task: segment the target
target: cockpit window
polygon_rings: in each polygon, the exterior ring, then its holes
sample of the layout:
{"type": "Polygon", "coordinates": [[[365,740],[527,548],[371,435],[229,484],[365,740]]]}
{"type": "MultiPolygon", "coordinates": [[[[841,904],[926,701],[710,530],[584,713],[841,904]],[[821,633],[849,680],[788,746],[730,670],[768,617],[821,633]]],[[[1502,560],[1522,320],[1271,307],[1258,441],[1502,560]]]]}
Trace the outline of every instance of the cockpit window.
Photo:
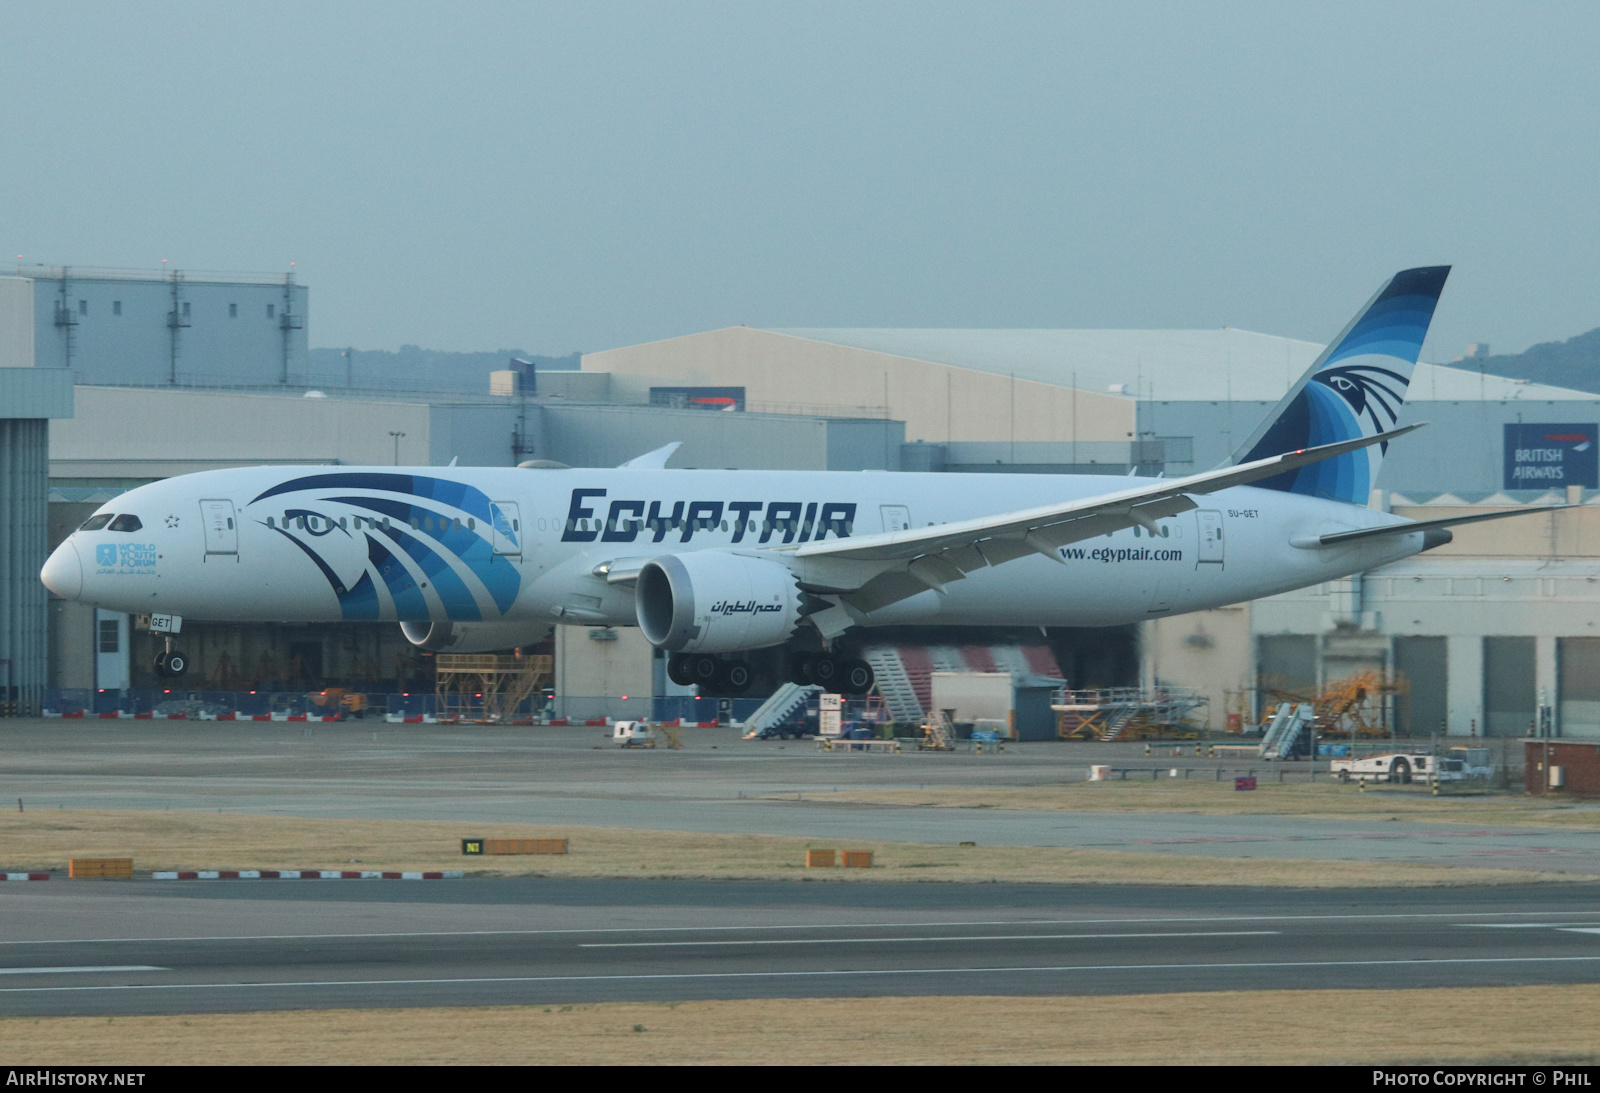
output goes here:
{"type": "Polygon", "coordinates": [[[120,514],[110,524],[108,530],[115,532],[134,532],[142,529],[142,523],[136,515],[130,514],[120,514]]]}
{"type": "Polygon", "coordinates": [[[84,531],[97,531],[102,529],[109,523],[112,518],[112,514],[103,513],[92,516],[85,522],[81,526],[79,530],[84,531]]]}

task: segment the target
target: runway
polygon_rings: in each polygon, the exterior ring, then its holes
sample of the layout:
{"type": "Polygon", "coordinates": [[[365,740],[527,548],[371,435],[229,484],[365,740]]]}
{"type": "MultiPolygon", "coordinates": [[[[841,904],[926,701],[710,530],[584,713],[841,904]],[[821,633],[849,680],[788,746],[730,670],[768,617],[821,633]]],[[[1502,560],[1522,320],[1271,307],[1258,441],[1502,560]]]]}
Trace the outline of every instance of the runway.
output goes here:
{"type": "Polygon", "coordinates": [[[252,882],[37,884],[3,892],[6,938],[0,945],[0,1016],[167,1014],[310,1008],[554,1004],[600,1001],[852,996],[1090,994],[1243,989],[1467,986],[1591,982],[1600,976],[1600,884],[1390,891],[1281,891],[1053,886],[509,880],[466,880],[431,884],[252,882]]]}

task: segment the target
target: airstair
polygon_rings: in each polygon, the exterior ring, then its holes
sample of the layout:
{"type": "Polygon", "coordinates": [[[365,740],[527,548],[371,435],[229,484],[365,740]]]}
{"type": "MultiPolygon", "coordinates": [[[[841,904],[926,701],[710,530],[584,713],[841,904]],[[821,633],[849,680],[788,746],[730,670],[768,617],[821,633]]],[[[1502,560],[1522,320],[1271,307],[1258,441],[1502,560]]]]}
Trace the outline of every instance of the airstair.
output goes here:
{"type": "Polygon", "coordinates": [[[745,731],[752,733],[763,732],[782,723],[804,704],[811,695],[821,691],[821,687],[799,685],[787,681],[776,691],[744,721],[745,731]]]}
{"type": "Polygon", "coordinates": [[[924,717],[924,709],[898,650],[892,646],[873,646],[864,650],[865,658],[875,673],[878,691],[884,699],[895,722],[920,723],[924,717]]]}
{"type": "Polygon", "coordinates": [[[1314,721],[1314,711],[1311,704],[1303,703],[1295,705],[1284,701],[1279,707],[1264,733],[1259,754],[1262,759],[1284,759],[1292,756],[1300,735],[1314,721]]]}

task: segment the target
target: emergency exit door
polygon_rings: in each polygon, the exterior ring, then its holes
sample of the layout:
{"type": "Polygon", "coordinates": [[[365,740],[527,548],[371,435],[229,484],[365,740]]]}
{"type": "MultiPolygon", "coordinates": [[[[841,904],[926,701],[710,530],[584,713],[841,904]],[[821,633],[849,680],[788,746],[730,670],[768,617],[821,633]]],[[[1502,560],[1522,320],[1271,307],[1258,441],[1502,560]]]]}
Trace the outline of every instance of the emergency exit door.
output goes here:
{"type": "Polygon", "coordinates": [[[513,557],[522,555],[522,530],[520,526],[519,506],[516,502],[504,501],[491,502],[491,536],[494,555],[513,557]]]}
{"type": "Polygon", "coordinates": [[[232,500],[220,499],[204,499],[199,502],[205,543],[205,554],[208,559],[212,556],[233,556],[237,561],[238,549],[238,537],[234,507],[232,500]]]}
{"type": "Polygon", "coordinates": [[[903,505],[880,505],[884,533],[891,532],[909,530],[911,526],[908,506],[903,505]]]}

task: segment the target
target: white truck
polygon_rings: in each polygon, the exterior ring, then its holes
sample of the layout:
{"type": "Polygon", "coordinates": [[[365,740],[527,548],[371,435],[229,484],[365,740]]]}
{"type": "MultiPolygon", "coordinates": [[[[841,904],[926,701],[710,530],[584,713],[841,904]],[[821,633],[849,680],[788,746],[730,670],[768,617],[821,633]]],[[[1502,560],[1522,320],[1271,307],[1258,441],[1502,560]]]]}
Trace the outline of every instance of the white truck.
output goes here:
{"type": "Polygon", "coordinates": [[[1490,749],[1482,747],[1452,747],[1448,755],[1436,757],[1428,753],[1400,751],[1370,755],[1358,758],[1335,758],[1330,763],[1330,769],[1342,782],[1363,781],[1408,784],[1415,780],[1426,783],[1460,782],[1478,778],[1487,779],[1492,772],[1490,749]]]}

